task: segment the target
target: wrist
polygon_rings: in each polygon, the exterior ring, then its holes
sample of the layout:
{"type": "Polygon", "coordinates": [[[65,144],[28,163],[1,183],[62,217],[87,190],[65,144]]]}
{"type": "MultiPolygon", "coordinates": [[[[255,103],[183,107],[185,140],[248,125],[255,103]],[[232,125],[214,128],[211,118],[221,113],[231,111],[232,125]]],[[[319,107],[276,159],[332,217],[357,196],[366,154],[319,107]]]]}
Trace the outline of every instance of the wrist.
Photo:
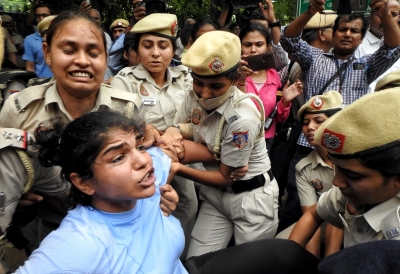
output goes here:
{"type": "Polygon", "coordinates": [[[276,21],[269,23],[269,28],[272,29],[274,27],[279,27],[280,29],[281,25],[279,20],[276,20],[276,21]]]}
{"type": "Polygon", "coordinates": [[[174,125],[170,125],[167,129],[172,128],[178,129],[181,134],[182,134],[182,130],[179,124],[172,124],[174,125]]]}

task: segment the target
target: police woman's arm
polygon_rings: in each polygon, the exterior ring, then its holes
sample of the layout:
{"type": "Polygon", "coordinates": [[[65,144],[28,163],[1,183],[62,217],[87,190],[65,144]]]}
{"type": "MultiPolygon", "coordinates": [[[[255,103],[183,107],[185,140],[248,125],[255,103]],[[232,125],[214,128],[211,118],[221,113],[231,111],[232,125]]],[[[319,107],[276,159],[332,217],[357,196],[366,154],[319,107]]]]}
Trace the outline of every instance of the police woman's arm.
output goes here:
{"type": "Polygon", "coordinates": [[[318,215],[316,208],[316,204],[308,209],[302,216],[293,229],[289,237],[289,240],[292,240],[304,247],[308,243],[319,227],[323,223],[323,219],[318,215]]]}

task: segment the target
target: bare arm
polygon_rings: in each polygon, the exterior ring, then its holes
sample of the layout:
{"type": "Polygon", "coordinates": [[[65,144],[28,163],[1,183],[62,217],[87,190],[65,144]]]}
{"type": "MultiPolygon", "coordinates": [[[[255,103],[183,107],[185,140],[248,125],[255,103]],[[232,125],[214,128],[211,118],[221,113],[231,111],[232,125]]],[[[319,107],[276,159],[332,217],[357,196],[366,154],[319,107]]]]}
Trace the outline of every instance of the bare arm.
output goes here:
{"type": "Polygon", "coordinates": [[[224,1],[226,2],[222,2],[222,10],[220,16],[218,20],[218,22],[221,28],[223,28],[225,26],[228,13],[229,13],[230,1],[224,1]]]}
{"type": "MultiPolygon", "coordinates": [[[[265,19],[267,20],[268,24],[274,23],[277,21],[274,13],[274,9],[273,4],[271,1],[272,0],[266,0],[266,7],[265,9],[261,2],[260,4],[259,2],[259,7],[265,19]]],[[[278,45],[278,44],[280,40],[281,32],[281,28],[277,26],[272,28],[271,27],[272,41],[274,45],[278,45]]]]}
{"type": "Polygon", "coordinates": [[[370,4],[372,12],[373,13],[377,14],[380,19],[384,35],[384,42],[386,46],[390,48],[394,48],[400,46],[400,32],[399,28],[397,24],[393,19],[390,11],[388,7],[389,3],[389,0],[372,0],[370,4]]]}
{"type": "Polygon", "coordinates": [[[290,235],[289,239],[294,241],[298,243],[304,247],[308,243],[319,227],[322,224],[323,220],[318,214],[316,210],[316,205],[313,205],[306,211],[297,223],[290,235]]]}
{"type": "Polygon", "coordinates": [[[199,170],[186,166],[182,164],[173,163],[171,169],[175,174],[200,183],[208,186],[215,187],[227,188],[234,182],[232,178],[230,178],[230,174],[234,171],[234,168],[226,165],[220,162],[220,166],[219,170],[215,170],[209,171],[199,170]]]}
{"type": "Polygon", "coordinates": [[[322,12],[324,9],[325,0],[310,0],[309,8],[287,26],[284,32],[284,36],[287,37],[292,38],[298,36],[302,31],[305,26],[312,17],[318,12],[322,12]]]}
{"type": "Polygon", "coordinates": [[[26,70],[29,71],[36,73],[35,72],[35,63],[32,61],[26,61],[26,70]]]}

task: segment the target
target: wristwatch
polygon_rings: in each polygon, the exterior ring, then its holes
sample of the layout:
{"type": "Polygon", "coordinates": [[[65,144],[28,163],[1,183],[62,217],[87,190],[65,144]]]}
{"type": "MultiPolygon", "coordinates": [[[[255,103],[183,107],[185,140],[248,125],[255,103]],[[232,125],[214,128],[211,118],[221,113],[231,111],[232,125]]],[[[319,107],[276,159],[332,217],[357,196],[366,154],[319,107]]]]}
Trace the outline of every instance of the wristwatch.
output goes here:
{"type": "Polygon", "coordinates": [[[272,23],[269,23],[269,28],[277,27],[281,27],[280,21],[278,20],[272,23]]]}
{"type": "Polygon", "coordinates": [[[168,127],[173,127],[178,129],[180,132],[181,133],[182,133],[181,126],[180,128],[179,124],[174,124],[168,127]]]}

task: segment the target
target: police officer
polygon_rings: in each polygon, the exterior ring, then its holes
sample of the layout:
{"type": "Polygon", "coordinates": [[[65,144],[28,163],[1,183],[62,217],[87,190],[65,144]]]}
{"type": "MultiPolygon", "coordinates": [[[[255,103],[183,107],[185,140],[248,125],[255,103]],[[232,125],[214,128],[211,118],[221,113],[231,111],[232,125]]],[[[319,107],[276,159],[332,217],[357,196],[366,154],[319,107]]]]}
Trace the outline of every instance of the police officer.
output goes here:
{"type": "Polygon", "coordinates": [[[289,238],[304,246],[323,220],[336,226],[344,228],[344,247],[381,239],[400,239],[399,230],[400,180],[400,145],[400,132],[396,129],[400,128],[399,94],[399,88],[395,87],[371,94],[365,95],[332,117],[319,128],[315,134],[314,138],[317,145],[327,149],[331,160],[335,166],[335,174],[332,189],[322,194],[317,204],[309,208],[294,228],[289,238]]]}
{"type": "MultiPolygon", "coordinates": [[[[159,130],[164,131],[169,127],[174,125],[173,121],[176,113],[179,108],[191,85],[191,76],[188,72],[188,68],[181,65],[174,67],[169,66],[175,51],[175,42],[177,31],[177,19],[176,15],[170,14],[151,14],[141,20],[132,28],[131,32],[135,33],[134,49],[141,60],[141,64],[135,67],[127,67],[121,70],[112,80],[111,85],[120,89],[125,90],[138,95],[142,100],[146,123],[154,125],[159,130]]],[[[178,193],[180,199],[176,211],[172,214],[180,220],[186,239],[186,247],[182,258],[185,258],[185,254],[190,240],[190,234],[193,228],[197,211],[197,199],[193,181],[185,179],[176,175],[171,184],[178,193]]]]}
{"type": "MultiPolygon", "coordinates": [[[[134,94],[119,90],[113,87],[102,84],[104,72],[106,68],[106,49],[102,41],[102,28],[88,19],[87,14],[79,12],[71,13],[66,12],[54,19],[47,32],[47,41],[44,45],[44,53],[46,62],[52,70],[55,80],[46,84],[30,87],[18,93],[12,94],[5,103],[0,115],[0,123],[2,127],[17,128],[32,132],[38,127],[40,123],[55,117],[60,117],[66,121],[70,121],[86,112],[98,110],[104,108],[109,108],[131,116],[139,114],[138,108],[141,104],[140,98],[134,94]],[[58,44],[64,41],[73,41],[60,48],[58,44]],[[93,43],[97,46],[92,47],[93,43]],[[76,29],[79,24],[79,30],[76,29]]],[[[58,225],[64,216],[56,212],[50,212],[42,205],[38,215],[46,229],[44,236],[58,225]]]]}
{"type": "MultiPolygon", "coordinates": [[[[261,115],[250,98],[254,95],[244,94],[234,85],[238,78],[238,69],[241,53],[240,39],[232,33],[220,31],[213,31],[204,34],[198,38],[181,61],[192,70],[193,88],[187,95],[174,121],[180,125],[189,122],[192,126],[192,136],[194,141],[205,145],[215,156],[219,161],[204,165],[207,171],[197,170],[178,164],[177,174],[191,178],[202,184],[200,191],[200,198],[203,202],[192,235],[187,257],[196,256],[220,249],[225,248],[234,234],[236,244],[274,237],[278,223],[277,209],[278,205],[278,187],[270,169],[270,164],[263,135],[264,111],[261,103],[261,115]],[[234,182],[229,175],[232,170],[248,163],[249,167],[248,173],[242,180],[234,182]]],[[[166,133],[173,130],[177,128],[169,128],[166,133]]],[[[183,132],[187,137],[189,132],[183,132]]],[[[260,104],[258,97],[256,101],[260,104]]]]}
{"type": "MultiPolygon", "coordinates": [[[[296,180],[300,203],[303,213],[310,207],[316,203],[321,194],[332,188],[332,181],[334,176],[333,165],[328,156],[328,152],[323,148],[317,146],[314,140],[315,131],[334,114],[342,109],[343,100],[341,94],[335,91],[329,91],[322,95],[313,97],[301,107],[298,113],[298,117],[303,124],[303,133],[310,145],[316,147],[309,155],[301,160],[296,166],[296,180]]],[[[306,249],[317,257],[320,257],[320,239],[324,239],[325,247],[324,249],[325,257],[340,249],[343,238],[343,230],[335,227],[329,224],[323,226],[323,232],[318,231],[307,245],[306,249]]]]}

